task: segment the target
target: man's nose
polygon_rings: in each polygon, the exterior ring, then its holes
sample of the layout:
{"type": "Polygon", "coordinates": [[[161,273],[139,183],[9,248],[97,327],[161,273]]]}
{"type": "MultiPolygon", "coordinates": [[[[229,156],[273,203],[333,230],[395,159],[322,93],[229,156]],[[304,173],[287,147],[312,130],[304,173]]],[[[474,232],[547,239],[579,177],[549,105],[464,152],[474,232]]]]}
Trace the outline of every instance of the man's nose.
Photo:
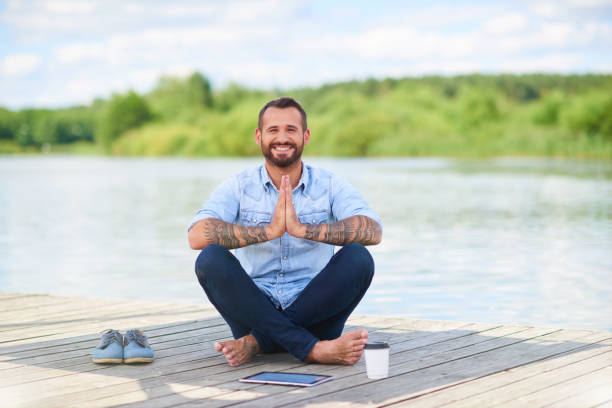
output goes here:
{"type": "Polygon", "coordinates": [[[278,132],[277,137],[277,141],[280,142],[289,141],[290,139],[288,132],[284,130],[282,130],[278,132]]]}

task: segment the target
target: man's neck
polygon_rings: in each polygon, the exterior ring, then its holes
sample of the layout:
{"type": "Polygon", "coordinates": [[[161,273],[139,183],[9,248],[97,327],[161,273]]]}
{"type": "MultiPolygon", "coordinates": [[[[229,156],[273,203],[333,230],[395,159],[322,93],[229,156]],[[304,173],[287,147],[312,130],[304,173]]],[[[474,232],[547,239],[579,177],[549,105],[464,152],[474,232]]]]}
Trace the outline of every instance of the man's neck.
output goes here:
{"type": "Polygon", "coordinates": [[[296,187],[301,179],[302,171],[302,163],[301,159],[300,159],[290,166],[286,167],[279,167],[272,164],[266,160],[265,165],[267,171],[270,178],[273,183],[278,189],[280,188],[281,178],[284,175],[289,175],[292,189],[296,187]]]}

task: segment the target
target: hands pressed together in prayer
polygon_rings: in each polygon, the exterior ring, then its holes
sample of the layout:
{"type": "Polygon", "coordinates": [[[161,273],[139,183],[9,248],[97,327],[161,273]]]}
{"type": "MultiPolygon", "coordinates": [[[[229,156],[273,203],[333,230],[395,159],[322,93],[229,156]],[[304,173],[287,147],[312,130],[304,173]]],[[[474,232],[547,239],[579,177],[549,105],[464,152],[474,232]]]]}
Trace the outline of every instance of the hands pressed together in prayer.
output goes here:
{"type": "Polygon", "coordinates": [[[304,238],[306,234],[306,226],[299,222],[292,200],[292,187],[289,174],[281,177],[281,182],[278,199],[274,211],[273,217],[271,223],[266,228],[267,235],[272,239],[280,237],[286,232],[295,237],[300,238],[304,238]]]}

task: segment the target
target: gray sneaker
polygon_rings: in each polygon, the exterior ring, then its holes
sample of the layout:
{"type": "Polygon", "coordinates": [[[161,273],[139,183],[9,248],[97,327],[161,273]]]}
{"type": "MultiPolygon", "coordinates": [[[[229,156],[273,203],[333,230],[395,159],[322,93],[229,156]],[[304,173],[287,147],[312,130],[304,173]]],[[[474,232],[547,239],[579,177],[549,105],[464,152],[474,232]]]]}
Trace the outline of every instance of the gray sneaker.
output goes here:
{"type": "Polygon", "coordinates": [[[109,329],[104,332],[99,344],[93,351],[92,360],[94,363],[103,364],[115,364],[123,362],[124,354],[124,341],[121,333],[113,329],[109,329]]]}
{"type": "Polygon", "coordinates": [[[147,337],[139,330],[135,329],[131,329],[126,332],[124,338],[124,345],[125,343],[123,354],[125,364],[140,363],[148,363],[154,361],[154,355],[153,351],[148,343],[147,337]]]}

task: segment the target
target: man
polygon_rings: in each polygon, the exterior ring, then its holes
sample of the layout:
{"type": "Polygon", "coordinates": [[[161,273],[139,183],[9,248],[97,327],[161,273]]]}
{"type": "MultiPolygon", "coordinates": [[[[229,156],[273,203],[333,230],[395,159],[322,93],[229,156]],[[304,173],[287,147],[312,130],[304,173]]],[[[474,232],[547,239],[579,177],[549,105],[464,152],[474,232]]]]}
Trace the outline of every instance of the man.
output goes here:
{"type": "Polygon", "coordinates": [[[333,364],[354,364],[359,360],[367,339],[367,331],[362,329],[341,335],[346,321],[369,287],[374,271],[373,259],[363,245],[379,244],[382,236],[380,219],[353,187],[328,172],[302,163],[301,154],[310,137],[305,112],[298,102],[290,98],[281,98],[268,102],[260,112],[254,141],[261,146],[266,164],[235,175],[217,188],[191,221],[188,234],[191,248],[202,250],[196,261],[196,275],[209,299],[229,325],[235,339],[215,343],[216,350],[223,353],[230,365],[236,366],[251,360],[258,353],[286,350],[302,361],[333,364]],[[334,245],[343,247],[334,255],[334,245]],[[235,248],[235,257],[230,251],[235,248]]]}

